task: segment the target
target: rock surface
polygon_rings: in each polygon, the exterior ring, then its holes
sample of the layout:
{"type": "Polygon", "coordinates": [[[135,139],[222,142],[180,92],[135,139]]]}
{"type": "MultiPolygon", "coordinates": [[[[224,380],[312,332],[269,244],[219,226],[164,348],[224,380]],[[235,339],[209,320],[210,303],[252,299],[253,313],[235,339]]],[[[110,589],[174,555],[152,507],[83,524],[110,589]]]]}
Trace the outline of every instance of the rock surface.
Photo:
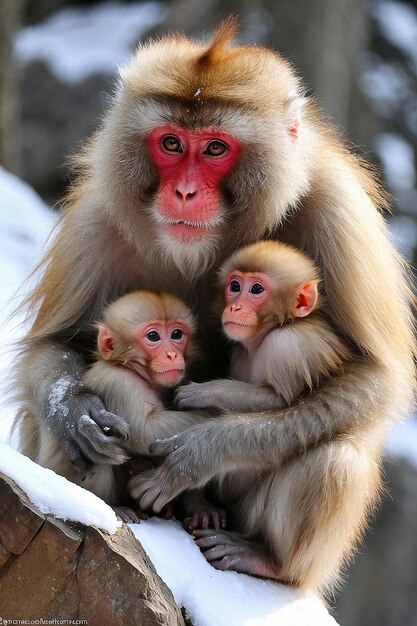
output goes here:
{"type": "Polygon", "coordinates": [[[77,619],[86,620],[89,626],[113,626],[118,623],[127,626],[184,626],[184,622],[169,589],[158,576],[141,546],[128,527],[124,525],[113,535],[109,535],[95,528],[60,521],[50,516],[44,516],[28,499],[23,491],[7,477],[0,473],[0,616],[4,619],[77,619]]]}

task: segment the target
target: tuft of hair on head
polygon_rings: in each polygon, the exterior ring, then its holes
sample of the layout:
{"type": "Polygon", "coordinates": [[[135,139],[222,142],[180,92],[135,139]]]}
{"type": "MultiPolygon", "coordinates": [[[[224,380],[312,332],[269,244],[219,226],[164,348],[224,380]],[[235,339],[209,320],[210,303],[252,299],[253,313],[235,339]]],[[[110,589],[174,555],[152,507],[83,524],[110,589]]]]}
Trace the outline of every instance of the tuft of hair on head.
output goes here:
{"type": "Polygon", "coordinates": [[[201,67],[206,66],[222,58],[223,58],[225,51],[231,47],[231,43],[235,35],[238,28],[238,22],[236,16],[230,16],[222,21],[214,35],[214,37],[210,43],[208,48],[201,54],[197,60],[197,64],[201,66],[201,67]]]}

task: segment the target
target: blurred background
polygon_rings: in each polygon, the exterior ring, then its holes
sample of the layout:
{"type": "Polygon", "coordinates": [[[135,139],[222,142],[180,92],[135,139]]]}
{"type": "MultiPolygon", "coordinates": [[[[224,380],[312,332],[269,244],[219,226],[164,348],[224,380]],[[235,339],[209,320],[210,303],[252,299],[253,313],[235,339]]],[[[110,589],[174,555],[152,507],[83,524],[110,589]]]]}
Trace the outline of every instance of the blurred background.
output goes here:
{"type": "MultiPolygon", "coordinates": [[[[394,214],[387,216],[394,242],[413,264],[417,254],[417,199],[415,158],[417,147],[417,0],[196,0],[177,0],[153,2],[115,2],[51,0],[0,0],[0,165],[30,184],[50,206],[57,205],[70,179],[68,159],[96,127],[107,105],[117,67],[128,59],[138,40],[179,29],[193,35],[207,35],[223,16],[233,13],[241,19],[240,41],[266,43],[288,57],[304,79],[308,92],[317,96],[328,118],[355,148],[378,167],[393,198],[394,214]]],[[[405,626],[417,624],[417,422],[411,417],[407,423],[395,430],[388,444],[385,468],[387,491],[382,507],[333,604],[333,613],[341,626],[405,626]]],[[[2,204],[0,184],[0,210],[10,210],[10,204],[2,204]]]]}

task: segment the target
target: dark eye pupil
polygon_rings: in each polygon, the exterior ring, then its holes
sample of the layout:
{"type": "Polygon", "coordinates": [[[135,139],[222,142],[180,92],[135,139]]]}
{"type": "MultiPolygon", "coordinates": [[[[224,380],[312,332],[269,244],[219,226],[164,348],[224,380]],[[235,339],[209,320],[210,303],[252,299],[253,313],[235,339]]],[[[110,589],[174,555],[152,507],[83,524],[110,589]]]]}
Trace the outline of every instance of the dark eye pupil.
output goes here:
{"type": "Polygon", "coordinates": [[[261,284],[257,283],[255,283],[251,288],[250,292],[256,295],[261,293],[264,292],[264,288],[261,284]]]}
{"type": "Polygon", "coordinates": [[[182,338],[184,333],[183,332],[182,330],[178,329],[177,329],[173,331],[171,335],[171,338],[175,340],[176,338],[177,340],[182,338]]]}
{"type": "Polygon", "coordinates": [[[235,281],[232,281],[230,284],[230,291],[233,292],[240,292],[240,286],[239,282],[235,281]]]}
{"type": "Polygon", "coordinates": [[[156,342],[160,340],[160,338],[159,334],[155,331],[152,331],[147,334],[148,341],[149,340],[153,342],[156,342]]]}

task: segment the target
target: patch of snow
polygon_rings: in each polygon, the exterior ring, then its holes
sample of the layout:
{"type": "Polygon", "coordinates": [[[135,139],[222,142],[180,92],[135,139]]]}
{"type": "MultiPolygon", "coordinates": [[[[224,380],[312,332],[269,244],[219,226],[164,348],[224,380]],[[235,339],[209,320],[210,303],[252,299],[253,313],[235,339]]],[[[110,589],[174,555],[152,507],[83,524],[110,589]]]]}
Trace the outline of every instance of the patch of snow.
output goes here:
{"type": "Polygon", "coordinates": [[[414,150],[411,144],[404,139],[401,135],[394,133],[382,133],[376,138],[375,148],[382,162],[387,182],[390,187],[394,190],[401,188],[413,188],[415,184],[415,161],[414,150]]]}
{"type": "Polygon", "coordinates": [[[417,10],[410,3],[406,3],[394,0],[383,0],[374,4],[373,14],[380,27],[382,33],[389,42],[398,48],[409,57],[417,71],[417,10]]]}
{"type": "Polygon", "coordinates": [[[394,114],[407,98],[411,96],[410,80],[403,68],[400,65],[393,62],[384,62],[377,55],[367,54],[362,61],[360,75],[359,79],[361,88],[366,95],[372,102],[372,106],[376,113],[384,117],[388,117],[394,114]]]}
{"type": "Polygon", "coordinates": [[[389,224],[393,242],[395,246],[405,258],[412,260],[414,251],[417,247],[417,225],[416,220],[404,215],[395,215],[390,220],[389,224]]]}
{"type": "Polygon", "coordinates": [[[121,522],[117,520],[115,513],[105,502],[90,492],[58,475],[50,469],[43,468],[15,450],[5,443],[0,443],[0,471],[7,475],[19,485],[27,495],[30,501],[44,514],[51,514],[60,519],[64,520],[77,521],[89,526],[94,526],[111,534],[115,533],[121,522]]]}
{"type": "Polygon", "coordinates": [[[45,62],[57,78],[67,83],[76,83],[94,74],[114,74],[118,66],[126,62],[131,55],[135,44],[151,29],[163,21],[168,13],[167,6],[160,2],[148,2],[124,4],[110,1],[94,6],[67,7],[53,14],[41,23],[23,28],[17,35],[14,42],[13,51],[16,58],[25,63],[36,60],[45,62]]]}
{"type": "Polygon", "coordinates": [[[268,581],[263,581],[237,572],[220,572],[211,567],[195,544],[192,537],[184,531],[178,522],[154,518],[130,526],[133,531],[142,544],[153,563],[158,573],[172,591],[177,604],[185,607],[194,624],[201,626],[272,626],[278,625],[283,626],[336,626],[336,621],[328,613],[319,599],[312,595],[303,593],[292,588],[268,581]]]}
{"type": "Polygon", "coordinates": [[[413,417],[402,423],[398,424],[393,428],[387,441],[387,445],[386,450],[389,455],[395,458],[402,458],[407,460],[417,468],[417,419],[413,417]]]}

